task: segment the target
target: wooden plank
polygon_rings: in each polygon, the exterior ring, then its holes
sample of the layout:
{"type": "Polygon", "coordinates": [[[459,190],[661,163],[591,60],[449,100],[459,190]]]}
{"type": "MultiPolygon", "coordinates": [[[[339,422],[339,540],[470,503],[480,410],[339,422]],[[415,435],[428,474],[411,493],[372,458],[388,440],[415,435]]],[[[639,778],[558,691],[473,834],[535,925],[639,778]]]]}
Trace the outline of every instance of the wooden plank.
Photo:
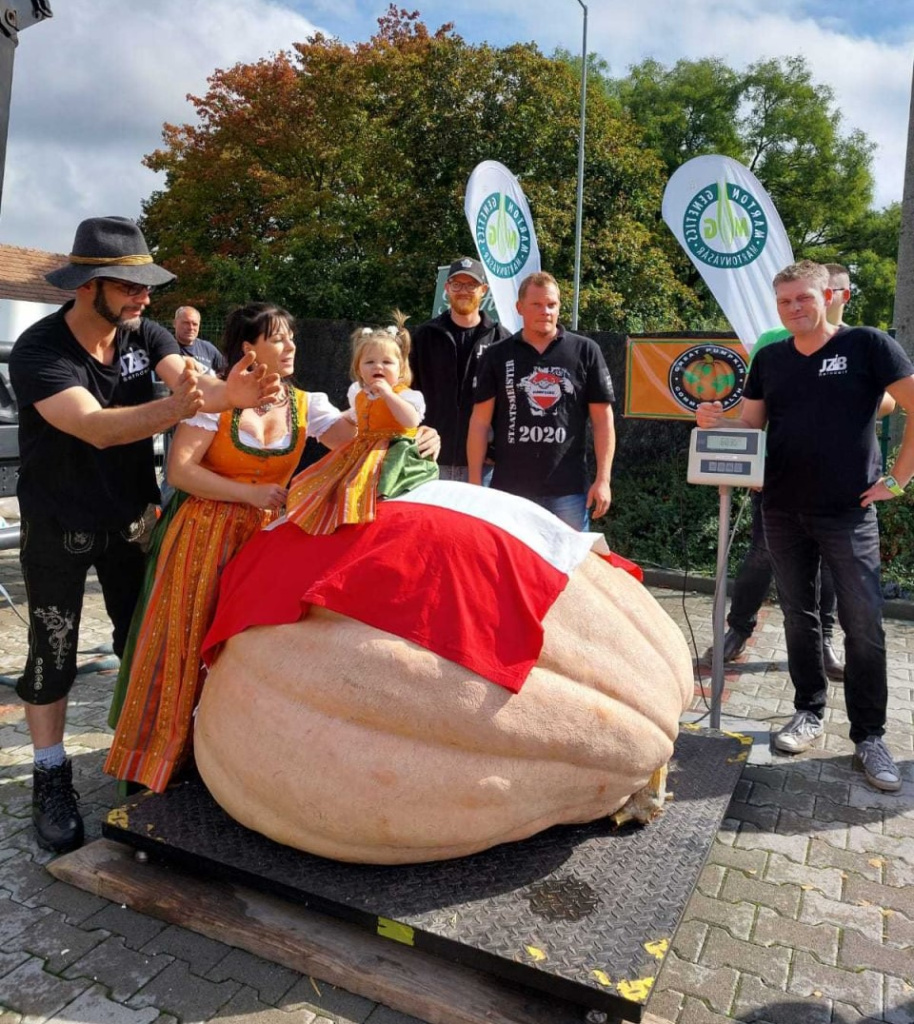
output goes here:
{"type": "MultiPolygon", "coordinates": [[[[131,848],[102,838],[51,862],[47,868],[55,878],[138,911],[187,928],[434,1024],[582,1024],[585,1012],[581,1007],[434,957],[426,953],[371,934],[351,924],[315,913],[300,905],[241,886],[217,880],[204,880],[167,864],[137,862],[131,848]]],[[[643,1014],[643,1024],[670,1024],[650,1014],[643,1014]]]]}

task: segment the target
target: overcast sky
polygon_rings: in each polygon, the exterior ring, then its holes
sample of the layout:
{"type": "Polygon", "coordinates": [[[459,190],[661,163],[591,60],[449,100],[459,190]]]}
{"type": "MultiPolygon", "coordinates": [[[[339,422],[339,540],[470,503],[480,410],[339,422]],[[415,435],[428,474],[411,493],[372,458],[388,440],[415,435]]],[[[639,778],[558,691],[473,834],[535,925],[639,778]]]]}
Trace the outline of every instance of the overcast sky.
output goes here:
{"type": "MultiPolygon", "coordinates": [[[[68,253],[76,223],[87,216],[115,214],[138,217],[141,201],[164,181],[141,166],[142,157],[160,145],[163,122],[186,122],[194,116],[185,94],[205,92],[207,76],[216,68],[258,59],[307,38],[316,28],[349,42],[369,39],[388,4],[378,0],[51,0],[55,18],[22,31],[16,54],[6,171],[0,214],[0,242],[68,253]]],[[[846,129],[861,128],[878,147],[874,162],[877,207],[901,200],[914,53],[914,0],[654,0],[639,4],[613,0],[589,0],[588,44],[618,75],[648,56],[670,65],[680,58],[718,57],[736,68],[767,57],[803,54],[817,82],[832,86],[846,129]]],[[[578,0],[427,0],[418,9],[431,29],[451,20],[465,40],[499,45],[532,40],[547,54],[559,46],[581,52],[583,12],[578,0]]]]}

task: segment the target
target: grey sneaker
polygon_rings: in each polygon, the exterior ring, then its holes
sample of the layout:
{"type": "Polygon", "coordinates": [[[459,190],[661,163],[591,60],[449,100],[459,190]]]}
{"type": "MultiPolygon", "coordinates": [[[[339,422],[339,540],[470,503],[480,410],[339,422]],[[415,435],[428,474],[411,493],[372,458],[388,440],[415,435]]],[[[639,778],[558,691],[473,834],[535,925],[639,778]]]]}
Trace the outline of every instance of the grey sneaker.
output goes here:
{"type": "Polygon", "coordinates": [[[867,782],[878,789],[892,792],[901,788],[900,774],[892,756],[881,737],[877,736],[870,736],[856,745],[853,763],[855,768],[863,771],[867,782]]]}
{"type": "Polygon", "coordinates": [[[813,712],[802,710],[796,712],[789,722],[774,736],[774,745],[777,750],[788,753],[798,753],[806,750],[813,745],[816,738],[824,733],[824,724],[813,712]]]}

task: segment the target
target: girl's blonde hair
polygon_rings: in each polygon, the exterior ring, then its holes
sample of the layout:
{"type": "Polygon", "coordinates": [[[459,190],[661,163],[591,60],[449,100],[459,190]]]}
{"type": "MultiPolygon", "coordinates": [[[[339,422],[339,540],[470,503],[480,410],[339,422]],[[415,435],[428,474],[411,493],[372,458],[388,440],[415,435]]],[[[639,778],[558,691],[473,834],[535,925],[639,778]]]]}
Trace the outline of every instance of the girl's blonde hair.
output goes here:
{"type": "Polygon", "coordinates": [[[352,357],[350,368],[351,379],[355,382],[360,382],[358,366],[364,352],[370,345],[394,346],[399,354],[401,369],[399,383],[409,386],[412,382],[412,375],[409,359],[411,344],[411,336],[404,326],[408,317],[398,310],[393,310],[394,323],[387,328],[372,328],[366,327],[358,329],[351,335],[352,357]]]}

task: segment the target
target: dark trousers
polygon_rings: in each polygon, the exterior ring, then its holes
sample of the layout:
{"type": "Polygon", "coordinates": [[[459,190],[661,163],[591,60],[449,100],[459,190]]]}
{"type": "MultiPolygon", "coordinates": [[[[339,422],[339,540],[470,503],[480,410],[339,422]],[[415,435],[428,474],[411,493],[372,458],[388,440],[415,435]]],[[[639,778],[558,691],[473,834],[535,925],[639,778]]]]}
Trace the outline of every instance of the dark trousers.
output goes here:
{"type": "Polygon", "coordinates": [[[817,608],[818,591],[817,576],[821,559],[830,567],[836,590],[838,618],[845,635],[845,667],[844,690],[852,742],[858,743],[869,735],[884,734],[887,704],[887,668],[883,625],[878,522],[874,505],[830,515],[817,515],[764,509],[764,528],[784,615],[789,671],[795,690],[795,707],[821,715],[826,705],[827,682],[823,667],[821,630],[817,608]]]}
{"type": "Polygon", "coordinates": [[[17,693],[25,703],[40,705],[54,703],[67,695],[75,679],[79,626],[88,569],[95,568],[102,590],[107,612],[113,624],[113,648],[119,658],[123,652],[131,620],[143,580],[144,556],[138,544],[129,541],[119,532],[92,532],[64,530],[53,520],[22,520],[20,558],[28,603],[29,621],[29,651],[26,666],[17,686],[17,693]]]}
{"type": "MultiPolygon", "coordinates": [[[[761,507],[762,492],[754,491],[750,494],[752,516],[750,546],[734,580],[731,603],[727,619],[728,626],[744,637],[750,636],[757,625],[758,612],[770,589],[774,573],[765,538],[761,507]]],[[[831,572],[823,562],[821,573],[819,593],[819,609],[823,639],[831,641],[834,630],[836,606],[836,597],[831,572]]]]}

